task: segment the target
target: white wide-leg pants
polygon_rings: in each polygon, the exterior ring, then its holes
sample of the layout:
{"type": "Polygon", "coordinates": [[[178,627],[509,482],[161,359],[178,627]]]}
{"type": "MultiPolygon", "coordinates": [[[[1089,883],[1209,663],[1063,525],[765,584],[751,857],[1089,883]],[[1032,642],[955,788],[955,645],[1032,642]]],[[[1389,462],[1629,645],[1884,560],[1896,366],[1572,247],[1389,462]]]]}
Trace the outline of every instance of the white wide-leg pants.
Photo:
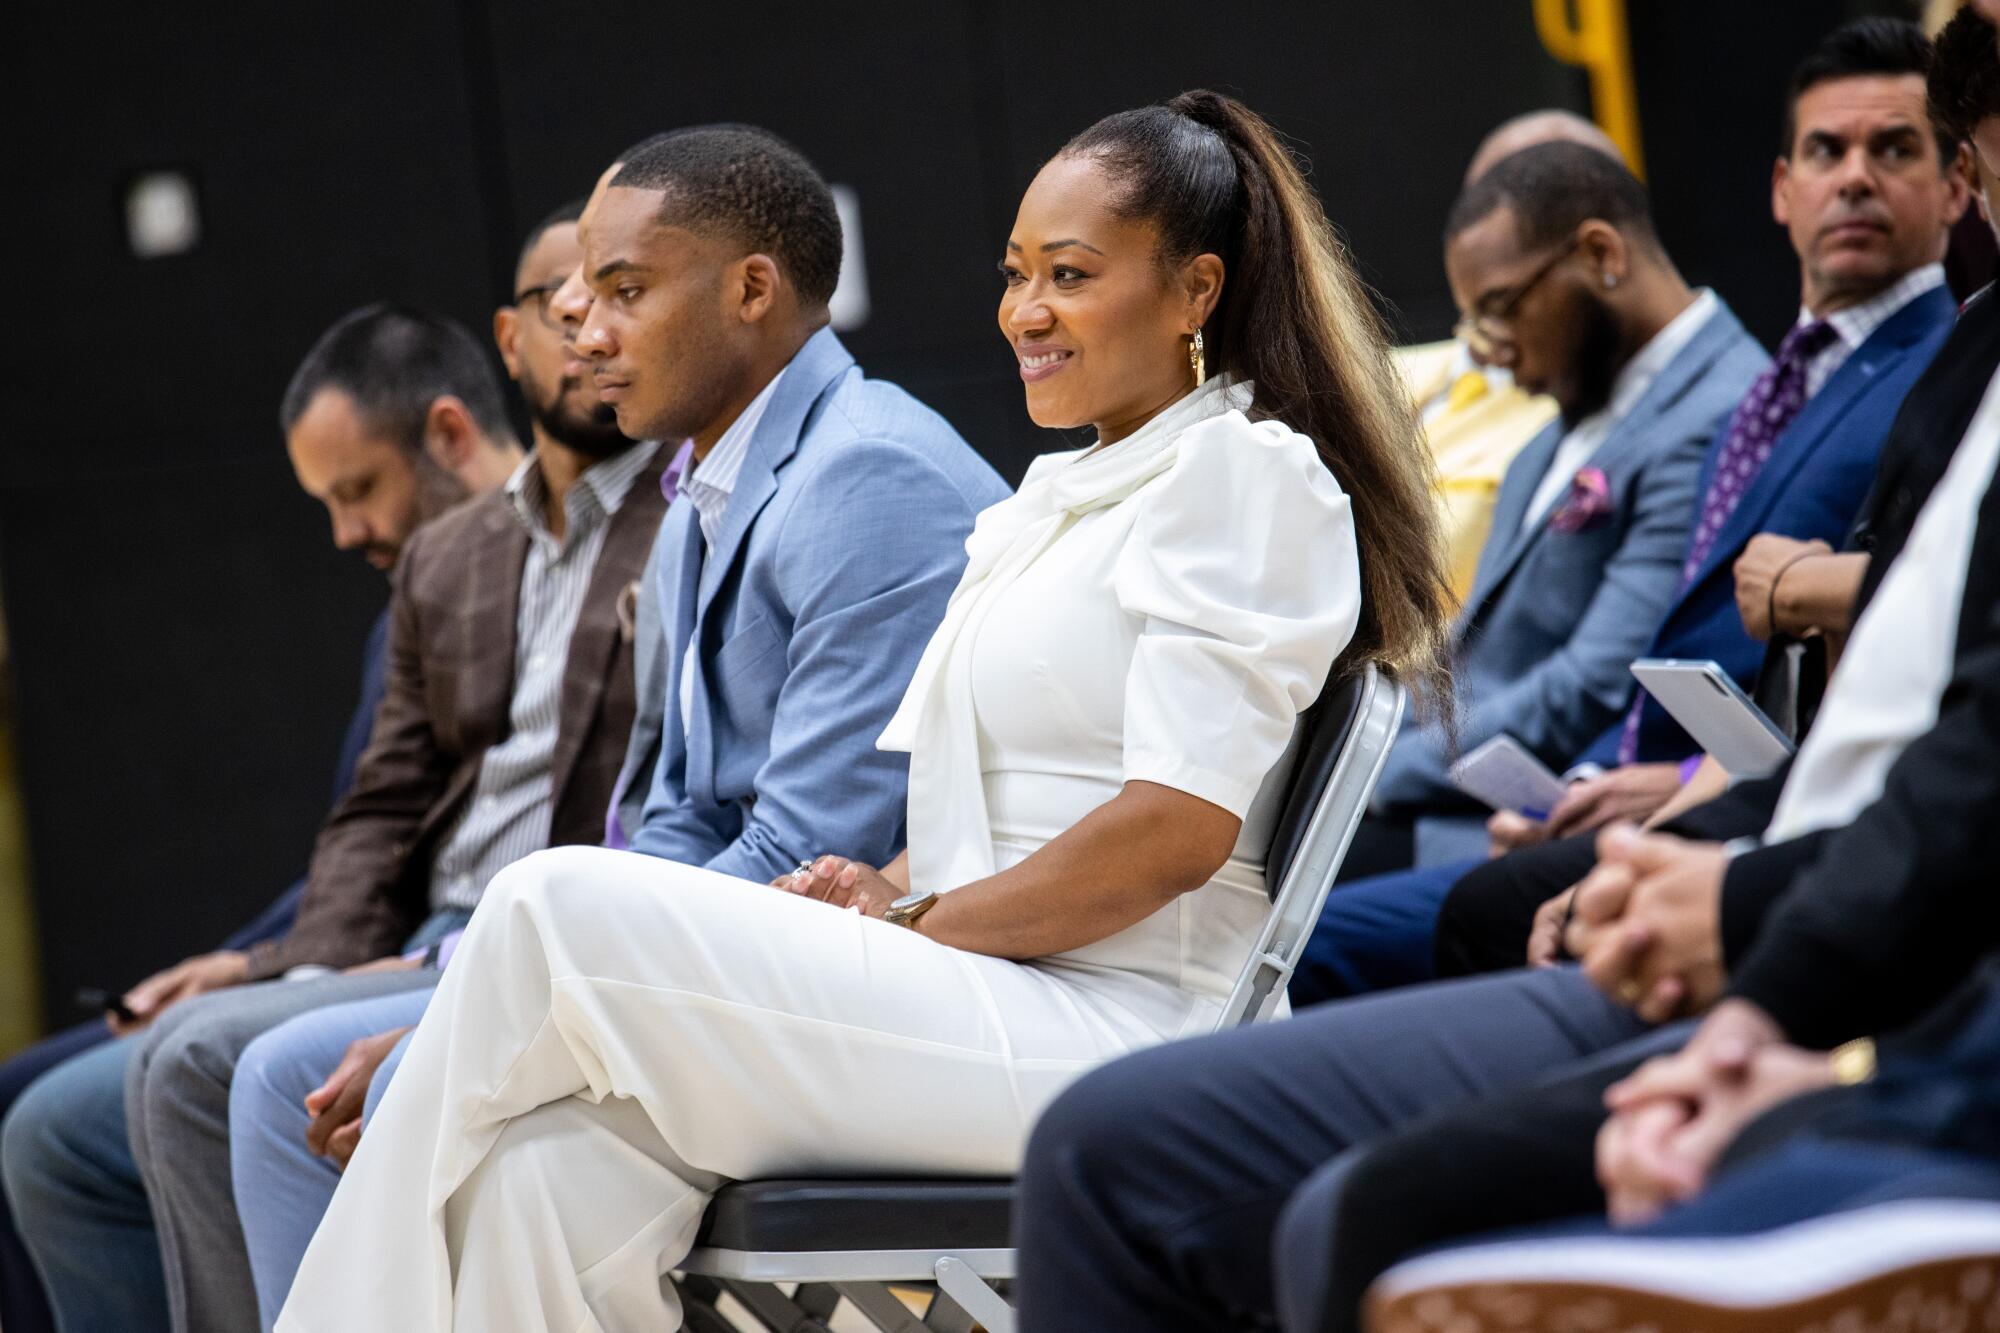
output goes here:
{"type": "Polygon", "coordinates": [[[688,1252],[710,1195],[724,1180],[810,1173],[1012,1174],[1034,1116],[1074,1076],[1151,1038],[1082,1001],[1056,971],[951,950],[909,930],[754,884],[629,853],[563,848],[531,856],[495,878],[310,1247],[276,1327],[283,1333],[532,1330],[536,1333],[677,1329],[681,1311],[665,1274],[688,1252]]]}

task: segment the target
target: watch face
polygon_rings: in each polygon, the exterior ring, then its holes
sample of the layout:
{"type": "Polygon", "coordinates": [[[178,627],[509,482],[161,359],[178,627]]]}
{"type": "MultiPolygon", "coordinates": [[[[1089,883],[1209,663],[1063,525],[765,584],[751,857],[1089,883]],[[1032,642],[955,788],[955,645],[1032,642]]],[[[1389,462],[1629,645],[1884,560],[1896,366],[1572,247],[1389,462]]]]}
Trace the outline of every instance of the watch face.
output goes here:
{"type": "Polygon", "coordinates": [[[929,892],[918,892],[909,894],[899,898],[891,903],[888,910],[895,911],[907,911],[923,903],[933,895],[929,892]]]}

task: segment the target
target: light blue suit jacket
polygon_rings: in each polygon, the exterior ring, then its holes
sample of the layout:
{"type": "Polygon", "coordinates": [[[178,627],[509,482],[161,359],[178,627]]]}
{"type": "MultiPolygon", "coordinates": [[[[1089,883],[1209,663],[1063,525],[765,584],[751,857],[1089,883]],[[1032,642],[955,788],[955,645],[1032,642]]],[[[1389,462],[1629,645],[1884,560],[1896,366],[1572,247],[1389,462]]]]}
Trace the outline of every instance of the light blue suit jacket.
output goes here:
{"type": "MultiPolygon", "coordinates": [[[[1455,630],[1461,753],[1505,732],[1559,772],[1628,706],[1634,686],[1628,664],[1642,654],[1673,597],[1687,546],[1704,454],[1715,432],[1769,360],[1726,305],[1708,320],[1606,437],[1588,464],[1603,471],[1610,491],[1610,512],[1578,532],[1555,531],[1547,519],[1526,523],[1530,499],[1551,463],[1565,430],[1559,420],[1528,444],[1511,464],[1497,496],[1493,526],[1455,630]]],[[[1483,843],[1464,851],[1468,818],[1480,809],[1450,782],[1443,732],[1432,723],[1406,719],[1374,796],[1376,813],[1417,820],[1417,865],[1483,853],[1483,843]]]]}
{"type": "Polygon", "coordinates": [[[627,761],[628,787],[649,786],[631,843],[637,851],[763,882],[807,857],[831,851],[880,865],[903,847],[908,756],[874,748],[961,574],[975,514],[1009,494],[1007,486],[942,418],[893,385],[866,379],[832,331],[822,329],[791,361],[752,438],[712,553],[705,554],[695,510],[684,498],[669,506],[641,596],[657,596],[657,613],[640,616],[638,683],[644,701],[627,761]],[[681,725],[681,675],[689,643],[696,644],[690,726],[681,725]]]}

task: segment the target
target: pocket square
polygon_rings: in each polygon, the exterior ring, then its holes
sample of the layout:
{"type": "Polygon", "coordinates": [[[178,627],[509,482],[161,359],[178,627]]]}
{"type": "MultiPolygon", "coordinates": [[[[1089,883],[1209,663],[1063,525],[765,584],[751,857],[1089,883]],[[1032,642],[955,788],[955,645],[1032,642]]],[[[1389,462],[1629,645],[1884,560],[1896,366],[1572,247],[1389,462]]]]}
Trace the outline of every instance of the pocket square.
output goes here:
{"type": "Polygon", "coordinates": [[[1601,468],[1585,467],[1578,471],[1572,481],[1568,492],[1547,521],[1552,532],[1577,533],[1598,527],[1609,521],[1613,509],[1606,476],[1601,468]]]}

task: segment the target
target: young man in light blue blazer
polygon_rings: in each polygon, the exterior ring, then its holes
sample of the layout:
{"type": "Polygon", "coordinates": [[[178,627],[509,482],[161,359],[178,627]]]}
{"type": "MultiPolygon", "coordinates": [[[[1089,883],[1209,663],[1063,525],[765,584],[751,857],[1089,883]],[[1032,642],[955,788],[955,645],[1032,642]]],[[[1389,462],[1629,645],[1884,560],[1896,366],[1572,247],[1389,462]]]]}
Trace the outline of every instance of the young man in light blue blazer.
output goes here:
{"type": "MultiPolygon", "coordinates": [[[[1617,161],[1582,145],[1552,142],[1507,157],[1465,190],[1447,225],[1446,265],[1474,350],[1512,371],[1517,384],[1555,397],[1562,414],[1511,463],[1497,498],[1493,526],[1457,624],[1458,748],[1464,753],[1503,733],[1558,770],[1614,722],[1631,699],[1630,661],[1642,653],[1672,598],[1689,538],[1704,453],[1717,428],[1769,360],[1717,295],[1689,289],[1654,232],[1645,191],[1617,161]]],[[[1346,879],[1464,856],[1464,834],[1481,837],[1482,810],[1448,776],[1454,754],[1437,718],[1411,718],[1394,744],[1366,822],[1342,872],[1346,879]]]]}
{"type": "MultiPolygon", "coordinates": [[[[902,845],[908,759],[874,748],[958,580],[973,519],[1008,488],[942,418],[893,385],[867,379],[826,323],[842,245],[829,191],[805,159],[773,135],[746,127],[708,127],[666,134],[635,147],[602,179],[583,216],[581,273],[554,299],[557,316],[574,322],[574,347],[629,434],[685,442],[664,483],[674,492],[634,608],[638,718],[606,833],[635,851],[759,880],[777,879],[820,852],[885,861],[902,845]]],[[[382,1004],[369,999],[318,1011],[261,1036],[242,1053],[231,1098],[230,1166],[263,1324],[273,1322],[347,1154],[394,1071],[398,1034],[421,1017],[430,987],[382,1004]],[[300,1104],[317,1089],[312,1116],[300,1104]]]]}

